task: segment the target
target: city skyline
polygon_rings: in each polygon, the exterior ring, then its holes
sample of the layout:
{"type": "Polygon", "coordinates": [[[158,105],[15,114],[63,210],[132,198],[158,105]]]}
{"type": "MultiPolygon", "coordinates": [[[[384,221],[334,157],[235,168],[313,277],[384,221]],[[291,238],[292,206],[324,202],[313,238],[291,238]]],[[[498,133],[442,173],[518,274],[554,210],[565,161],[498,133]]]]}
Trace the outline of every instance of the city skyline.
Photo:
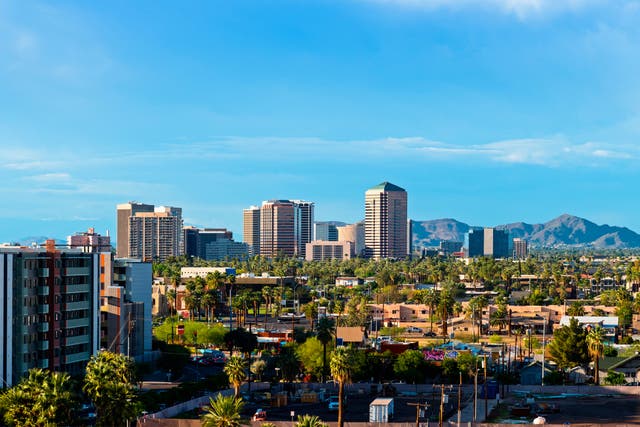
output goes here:
{"type": "Polygon", "coordinates": [[[409,219],[422,220],[452,217],[470,224],[490,226],[517,221],[540,223],[567,212],[595,222],[628,227],[640,233],[639,202],[631,196],[640,177],[639,117],[640,60],[635,53],[640,42],[638,1],[474,1],[368,0],[295,2],[283,0],[277,3],[232,2],[177,6],[143,2],[135,9],[114,2],[106,5],[7,1],[0,8],[0,173],[3,208],[0,212],[0,242],[41,235],[60,239],[91,227],[115,237],[115,205],[129,200],[183,207],[185,225],[229,228],[237,237],[242,234],[242,210],[258,201],[273,199],[314,200],[317,220],[336,220],[351,223],[364,219],[361,192],[377,183],[390,180],[410,192],[409,219]]]}

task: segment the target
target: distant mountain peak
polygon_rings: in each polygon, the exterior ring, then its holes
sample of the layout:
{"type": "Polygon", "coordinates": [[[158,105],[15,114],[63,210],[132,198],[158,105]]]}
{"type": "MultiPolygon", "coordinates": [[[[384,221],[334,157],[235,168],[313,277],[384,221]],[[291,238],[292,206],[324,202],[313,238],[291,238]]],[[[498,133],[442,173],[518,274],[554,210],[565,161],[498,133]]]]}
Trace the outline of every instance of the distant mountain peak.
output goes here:
{"type": "MultiPolygon", "coordinates": [[[[531,224],[520,222],[494,226],[495,228],[508,230],[512,238],[522,238],[528,241],[534,247],[555,247],[564,246],[610,248],[621,248],[640,247],[640,235],[625,227],[598,225],[586,219],[565,213],[543,224],[531,224]]],[[[429,247],[438,246],[441,240],[450,240],[463,241],[465,233],[474,227],[451,218],[426,221],[413,221],[413,243],[415,247],[429,247]]]]}

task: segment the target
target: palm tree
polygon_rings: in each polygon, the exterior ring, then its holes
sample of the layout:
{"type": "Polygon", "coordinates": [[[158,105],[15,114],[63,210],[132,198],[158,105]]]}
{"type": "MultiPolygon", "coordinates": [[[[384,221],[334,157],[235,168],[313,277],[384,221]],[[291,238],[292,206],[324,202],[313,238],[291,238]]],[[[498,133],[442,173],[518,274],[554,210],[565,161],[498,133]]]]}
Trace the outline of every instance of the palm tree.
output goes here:
{"type": "Polygon", "coordinates": [[[421,302],[429,307],[430,325],[430,332],[434,331],[433,330],[433,319],[435,307],[437,306],[439,301],[439,294],[433,289],[428,290],[422,295],[421,302]]]}
{"type": "Polygon", "coordinates": [[[318,322],[317,327],[317,339],[322,343],[323,347],[323,371],[322,369],[323,383],[325,379],[327,374],[327,345],[332,342],[333,337],[335,329],[335,323],[333,319],[325,316],[321,318],[318,322]]]}
{"type": "Polygon", "coordinates": [[[19,384],[5,391],[0,397],[0,406],[4,415],[4,421],[11,426],[40,426],[69,425],[73,423],[73,414],[77,401],[72,391],[70,376],[66,373],[53,372],[40,369],[31,369],[27,377],[21,380],[19,384]]]}
{"type": "Polygon", "coordinates": [[[222,394],[218,394],[216,399],[210,398],[210,402],[206,412],[201,419],[203,427],[240,427],[243,425],[248,425],[249,421],[241,417],[241,413],[244,407],[244,403],[241,399],[237,399],[232,396],[223,396],[222,394]]]}
{"type": "Polygon", "coordinates": [[[120,354],[113,353],[106,351],[102,351],[96,355],[92,356],[87,366],[83,390],[91,399],[96,407],[98,426],[120,426],[125,425],[127,420],[135,418],[137,407],[132,359],[120,354]]]}
{"type": "Polygon", "coordinates": [[[332,377],[339,383],[339,398],[338,421],[338,427],[344,427],[343,409],[344,403],[344,385],[351,380],[352,361],[348,349],[340,347],[333,353],[330,364],[332,377]]]}
{"type": "Polygon", "coordinates": [[[297,421],[294,426],[297,427],[328,427],[327,424],[322,421],[318,416],[304,414],[306,415],[299,415],[297,421]]]}
{"type": "Polygon", "coordinates": [[[605,330],[600,326],[596,326],[595,328],[591,328],[588,333],[586,339],[587,344],[589,353],[593,358],[594,362],[594,379],[597,386],[599,383],[599,360],[602,356],[604,351],[604,345],[603,345],[605,330]]]}
{"type": "Polygon", "coordinates": [[[234,396],[237,398],[239,395],[239,389],[242,382],[246,380],[247,376],[246,369],[247,365],[245,360],[241,357],[237,356],[231,356],[224,367],[224,373],[228,376],[229,382],[233,385],[234,389],[234,396]]]}

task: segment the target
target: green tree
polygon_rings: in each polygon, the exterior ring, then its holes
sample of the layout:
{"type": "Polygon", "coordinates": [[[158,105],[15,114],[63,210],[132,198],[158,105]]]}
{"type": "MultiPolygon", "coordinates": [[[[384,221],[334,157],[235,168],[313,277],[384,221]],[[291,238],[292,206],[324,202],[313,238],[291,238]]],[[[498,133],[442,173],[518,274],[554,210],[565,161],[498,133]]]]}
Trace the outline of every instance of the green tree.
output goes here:
{"type": "Polygon", "coordinates": [[[418,350],[407,350],[398,356],[394,365],[394,370],[397,376],[403,379],[409,383],[421,383],[424,379],[425,368],[427,363],[422,352],[418,350]]]}
{"type": "Polygon", "coordinates": [[[339,386],[339,392],[338,427],[344,427],[344,386],[351,381],[352,366],[350,354],[349,350],[344,347],[339,347],[333,353],[330,364],[331,370],[331,374],[334,380],[338,382],[339,386]]]}
{"type": "Polygon", "coordinates": [[[10,426],[26,426],[30,427],[41,426],[48,426],[69,425],[73,423],[73,412],[77,404],[77,399],[72,390],[69,374],[39,369],[33,369],[29,371],[28,376],[22,379],[19,384],[5,391],[0,397],[0,407],[4,415],[4,421],[10,426]]]}
{"type": "Polygon", "coordinates": [[[138,410],[137,397],[135,391],[134,365],[131,359],[123,355],[106,351],[102,351],[96,355],[92,357],[87,365],[83,388],[84,392],[89,396],[96,408],[98,426],[120,426],[125,425],[127,421],[135,418],[138,410]]]}
{"type": "Polygon", "coordinates": [[[238,356],[231,356],[225,365],[223,369],[234,389],[234,396],[237,398],[239,395],[239,390],[241,385],[247,378],[247,373],[246,371],[247,365],[246,361],[242,358],[238,356]]]}
{"type": "Polygon", "coordinates": [[[584,304],[582,301],[576,301],[571,304],[567,309],[567,315],[572,316],[583,316],[585,315],[585,311],[584,304]]]}
{"type": "Polygon", "coordinates": [[[333,319],[325,316],[319,320],[317,327],[317,339],[321,342],[323,347],[322,352],[323,358],[322,379],[323,383],[327,375],[327,345],[332,342],[335,330],[335,323],[333,319]]]}
{"type": "Polygon", "coordinates": [[[626,383],[625,378],[623,373],[618,372],[610,370],[607,372],[607,376],[604,379],[604,383],[607,385],[623,385],[626,383]]]}
{"type": "Polygon", "coordinates": [[[589,359],[588,350],[586,340],[586,332],[579,324],[576,318],[571,318],[569,325],[563,326],[555,331],[553,335],[553,340],[549,343],[548,348],[549,352],[560,368],[564,369],[587,363],[589,359]]]}
{"type": "Polygon", "coordinates": [[[242,418],[241,414],[244,407],[244,402],[240,399],[235,399],[234,396],[223,396],[222,394],[218,394],[215,399],[211,398],[209,405],[206,409],[206,412],[201,419],[203,427],[239,427],[250,424],[248,420],[242,418]]]}
{"type": "Polygon", "coordinates": [[[262,360],[256,360],[251,364],[250,369],[251,373],[256,376],[260,380],[262,380],[262,376],[265,370],[267,365],[266,361],[262,360]]]}
{"type": "Polygon", "coordinates": [[[323,362],[323,355],[322,351],[323,345],[316,337],[310,337],[303,343],[298,346],[296,350],[296,353],[303,366],[304,372],[312,375],[318,378],[322,376],[323,362]]]}
{"type": "Polygon", "coordinates": [[[328,427],[328,425],[321,420],[318,416],[312,415],[299,415],[296,424],[295,422],[295,427],[328,427]]]}
{"type": "Polygon", "coordinates": [[[586,341],[588,348],[589,353],[593,359],[594,363],[594,380],[596,385],[600,384],[599,383],[599,360],[602,356],[604,352],[604,346],[603,342],[605,333],[603,328],[599,326],[594,327],[596,328],[591,328],[587,334],[586,341]]]}

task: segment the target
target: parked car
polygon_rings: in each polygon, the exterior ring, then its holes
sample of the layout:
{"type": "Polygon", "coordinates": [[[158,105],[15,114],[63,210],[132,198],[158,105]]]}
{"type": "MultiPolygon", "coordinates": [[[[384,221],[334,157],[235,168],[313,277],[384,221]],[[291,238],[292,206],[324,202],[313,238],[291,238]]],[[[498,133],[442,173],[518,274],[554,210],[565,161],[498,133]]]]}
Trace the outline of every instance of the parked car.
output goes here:
{"type": "Polygon", "coordinates": [[[423,334],[424,337],[436,337],[437,335],[436,333],[432,331],[428,331],[423,334]]]}
{"type": "Polygon", "coordinates": [[[329,397],[328,408],[329,411],[338,411],[339,407],[339,397],[334,395],[333,395],[329,397]]]}
{"type": "Polygon", "coordinates": [[[405,331],[408,333],[423,333],[423,330],[420,328],[413,326],[408,326],[405,331]]]}
{"type": "Polygon", "coordinates": [[[264,409],[258,408],[254,414],[252,418],[253,421],[266,421],[267,419],[267,413],[264,409]]]}

